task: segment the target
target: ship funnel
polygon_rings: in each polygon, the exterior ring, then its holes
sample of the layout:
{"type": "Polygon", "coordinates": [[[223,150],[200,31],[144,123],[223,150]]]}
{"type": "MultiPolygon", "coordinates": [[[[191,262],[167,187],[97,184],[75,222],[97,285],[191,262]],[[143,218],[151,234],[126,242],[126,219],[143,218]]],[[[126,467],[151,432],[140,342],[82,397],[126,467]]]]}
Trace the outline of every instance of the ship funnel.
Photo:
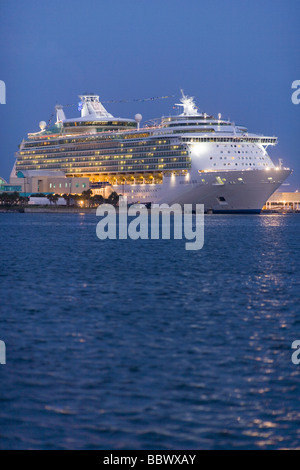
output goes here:
{"type": "Polygon", "coordinates": [[[99,100],[99,96],[91,93],[89,94],[81,95],[78,97],[82,100],[79,104],[79,109],[81,112],[81,117],[93,116],[97,118],[103,118],[108,119],[113,118],[112,114],[108,113],[107,111],[99,100]]]}

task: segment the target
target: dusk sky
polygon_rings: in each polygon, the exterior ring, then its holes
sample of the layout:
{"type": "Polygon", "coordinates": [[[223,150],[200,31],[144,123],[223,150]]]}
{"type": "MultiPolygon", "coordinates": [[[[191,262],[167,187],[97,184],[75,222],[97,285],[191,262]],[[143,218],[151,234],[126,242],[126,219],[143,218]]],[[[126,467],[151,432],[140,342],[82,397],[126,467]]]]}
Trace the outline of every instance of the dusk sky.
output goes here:
{"type": "MultiPolygon", "coordinates": [[[[132,117],[139,111],[145,120],[174,113],[173,104],[178,101],[181,87],[187,94],[195,97],[200,110],[227,118],[246,126],[251,131],[279,137],[279,145],[268,152],[275,162],[282,157],[285,165],[294,169],[294,173],[288,180],[288,190],[300,189],[300,105],[291,104],[292,82],[300,79],[300,60],[299,56],[300,30],[300,0],[229,0],[225,1],[175,0],[115,0],[110,2],[101,0],[54,0],[47,2],[32,0],[0,0],[0,80],[5,81],[7,89],[7,105],[0,105],[0,176],[8,179],[14,160],[14,153],[27,132],[37,131],[40,120],[48,121],[56,103],[69,104],[78,102],[78,94],[88,91],[98,93],[102,100],[115,100],[144,98],[176,94],[176,98],[150,102],[134,102],[105,105],[115,116],[132,117]]],[[[71,117],[78,114],[77,107],[65,108],[66,116],[71,117]]]]}

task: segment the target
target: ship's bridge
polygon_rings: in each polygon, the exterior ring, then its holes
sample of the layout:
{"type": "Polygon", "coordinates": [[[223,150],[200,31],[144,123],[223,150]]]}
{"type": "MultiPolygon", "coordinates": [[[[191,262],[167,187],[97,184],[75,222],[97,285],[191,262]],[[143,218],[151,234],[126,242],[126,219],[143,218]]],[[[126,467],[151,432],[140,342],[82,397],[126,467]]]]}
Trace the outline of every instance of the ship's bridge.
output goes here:
{"type": "Polygon", "coordinates": [[[178,128],[178,132],[189,132],[234,132],[234,128],[236,132],[247,132],[246,127],[235,127],[235,125],[229,121],[223,120],[220,113],[217,118],[206,113],[199,113],[194,101],[194,97],[189,97],[184,94],[183,90],[181,90],[182,96],[180,100],[182,102],[175,105],[183,107],[183,113],[176,116],[163,117],[161,121],[161,127],[165,128],[178,128]],[[188,126],[190,130],[187,129],[188,126]]]}
{"type": "Polygon", "coordinates": [[[232,128],[233,124],[229,121],[225,121],[221,119],[221,115],[218,119],[204,113],[203,114],[199,114],[195,116],[187,116],[179,115],[177,116],[163,117],[161,123],[161,127],[174,127],[195,126],[231,126],[232,128]]]}

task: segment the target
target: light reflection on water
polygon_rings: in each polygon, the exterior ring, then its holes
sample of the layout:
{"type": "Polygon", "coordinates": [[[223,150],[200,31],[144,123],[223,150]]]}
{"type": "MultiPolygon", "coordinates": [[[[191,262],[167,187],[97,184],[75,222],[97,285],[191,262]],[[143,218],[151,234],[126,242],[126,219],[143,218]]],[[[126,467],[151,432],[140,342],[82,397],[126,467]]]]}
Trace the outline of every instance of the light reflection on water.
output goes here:
{"type": "Polygon", "coordinates": [[[92,215],[38,214],[1,214],[0,224],[1,261],[5,268],[1,272],[1,339],[5,340],[8,352],[7,365],[1,368],[0,402],[1,448],[100,448],[104,449],[289,448],[299,448],[299,368],[291,363],[291,342],[300,337],[299,302],[299,216],[206,216],[205,221],[205,247],[199,252],[185,252],[183,241],[98,241],[95,232],[97,220],[92,215]]]}

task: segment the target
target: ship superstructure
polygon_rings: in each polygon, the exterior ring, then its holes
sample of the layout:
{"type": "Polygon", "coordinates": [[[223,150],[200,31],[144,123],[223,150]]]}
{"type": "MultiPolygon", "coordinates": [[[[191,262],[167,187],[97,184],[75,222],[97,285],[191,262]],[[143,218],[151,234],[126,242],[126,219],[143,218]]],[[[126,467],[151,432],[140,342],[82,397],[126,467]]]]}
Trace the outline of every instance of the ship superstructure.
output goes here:
{"type": "Polygon", "coordinates": [[[259,212],[264,204],[274,191],[283,183],[291,171],[280,164],[276,166],[267,153],[267,147],[277,145],[277,138],[249,133],[247,129],[222,118],[220,114],[216,118],[205,113],[199,113],[193,98],[187,96],[182,92],[179,105],[183,110],[179,115],[167,117],[140,128],[141,115],[136,115],[135,119],[115,118],[105,109],[98,96],[93,94],[81,95],[79,107],[81,114],[79,118],[66,119],[62,106],[56,106],[56,124],[49,129],[42,122],[40,132],[28,134],[28,139],[23,141],[16,155],[15,173],[34,170],[61,172],[67,177],[84,177],[89,179],[91,188],[97,193],[108,189],[127,196],[129,202],[158,203],[204,203],[206,211],[221,212],[259,212]]]}

